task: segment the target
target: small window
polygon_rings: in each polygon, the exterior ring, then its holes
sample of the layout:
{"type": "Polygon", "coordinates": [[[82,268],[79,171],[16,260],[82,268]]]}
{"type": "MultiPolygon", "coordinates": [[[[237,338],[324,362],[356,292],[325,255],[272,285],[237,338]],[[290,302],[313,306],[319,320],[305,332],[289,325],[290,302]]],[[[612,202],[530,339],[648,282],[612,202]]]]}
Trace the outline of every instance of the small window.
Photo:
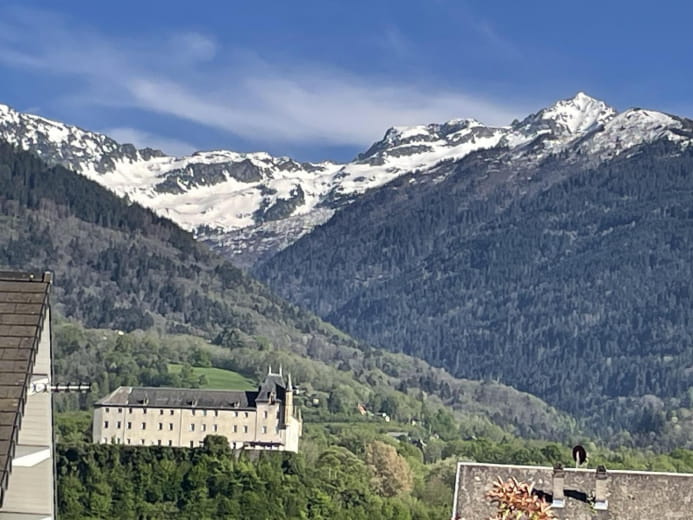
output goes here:
{"type": "Polygon", "coordinates": [[[162,445],[162,441],[163,440],[159,439],[157,441],[158,446],[161,446],[162,445]]]}
{"type": "Polygon", "coordinates": [[[127,429],[132,429],[132,424],[133,423],[129,422],[127,424],[127,429]]]}
{"type": "Polygon", "coordinates": [[[169,429],[171,432],[174,428],[174,427],[173,423],[169,423],[169,429]]]}
{"type": "Polygon", "coordinates": [[[163,430],[163,423],[159,423],[158,425],[158,429],[161,430],[163,430]]]}
{"type": "Polygon", "coordinates": [[[147,414],[147,408],[144,408],[143,410],[143,414],[147,414]]]}
{"type": "Polygon", "coordinates": [[[194,441],[190,441],[190,448],[193,448],[194,446],[194,441]]]}
{"type": "Polygon", "coordinates": [[[244,433],[248,433],[248,427],[246,424],[243,428],[244,433]]]}
{"type": "Polygon", "coordinates": [[[264,414],[264,419],[267,419],[268,417],[268,411],[265,410],[263,416],[264,414]]]}
{"type": "Polygon", "coordinates": [[[244,411],[244,415],[247,419],[249,415],[249,413],[247,411],[245,413],[244,411]]]}
{"type": "Polygon", "coordinates": [[[122,413],[122,408],[118,408],[117,411],[119,414],[122,413]]]}
{"type": "Polygon", "coordinates": [[[105,409],[105,413],[109,413],[110,412],[110,408],[106,407],[105,409]]]}
{"type": "Polygon", "coordinates": [[[126,441],[128,445],[131,444],[131,439],[129,438],[128,437],[126,441]]]}
{"type": "Polygon", "coordinates": [[[206,426],[207,425],[203,424],[201,426],[201,431],[204,432],[206,431],[206,426]]]}
{"type": "Polygon", "coordinates": [[[168,446],[171,447],[173,443],[172,444],[172,440],[168,440],[168,446]]]}
{"type": "Polygon", "coordinates": [[[235,425],[233,427],[233,432],[236,433],[237,433],[238,429],[238,427],[239,426],[235,425]]]}
{"type": "Polygon", "coordinates": [[[238,411],[234,411],[234,417],[238,417],[239,416],[238,411]]]}
{"type": "Polygon", "coordinates": [[[128,411],[131,415],[133,413],[133,409],[131,407],[130,409],[129,407],[128,411]]]}
{"type": "Polygon", "coordinates": [[[141,439],[141,445],[145,445],[145,439],[141,439]]]}
{"type": "Polygon", "coordinates": [[[145,430],[146,428],[146,424],[147,423],[143,422],[141,424],[141,429],[145,430]]]}
{"type": "Polygon", "coordinates": [[[160,409],[160,415],[164,415],[164,410],[162,409],[160,409]]]}
{"type": "Polygon", "coordinates": [[[121,421],[117,421],[116,426],[119,430],[120,429],[122,424],[121,421]]]}
{"type": "Polygon", "coordinates": [[[194,408],[191,413],[192,413],[192,416],[195,416],[196,415],[196,411],[194,408]]]}
{"type": "Polygon", "coordinates": [[[219,412],[217,411],[219,410],[214,410],[214,416],[217,417],[219,412]]]}
{"type": "Polygon", "coordinates": [[[216,432],[218,431],[218,427],[217,424],[214,424],[213,427],[213,431],[216,432]]]}
{"type": "Polygon", "coordinates": [[[189,431],[194,432],[195,430],[195,426],[194,424],[190,424],[189,427],[189,431]]]}
{"type": "Polygon", "coordinates": [[[108,429],[109,425],[109,421],[104,421],[104,429],[108,429]]]}
{"type": "Polygon", "coordinates": [[[267,433],[267,428],[266,426],[262,426],[262,433],[265,434],[267,433]]]}
{"type": "Polygon", "coordinates": [[[170,415],[174,415],[174,411],[172,408],[169,413],[170,415]]]}

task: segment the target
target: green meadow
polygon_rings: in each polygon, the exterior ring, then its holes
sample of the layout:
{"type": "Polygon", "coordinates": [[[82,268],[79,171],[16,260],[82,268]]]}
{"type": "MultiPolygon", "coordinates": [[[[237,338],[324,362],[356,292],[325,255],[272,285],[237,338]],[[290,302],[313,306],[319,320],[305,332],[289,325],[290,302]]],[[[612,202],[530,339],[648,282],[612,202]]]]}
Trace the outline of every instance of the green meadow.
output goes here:
{"type": "MultiPolygon", "coordinates": [[[[202,385],[201,388],[210,389],[251,390],[256,389],[257,384],[239,373],[233,371],[210,367],[192,367],[194,376],[199,376],[204,375],[206,379],[206,384],[202,385]]],[[[173,374],[180,374],[183,364],[168,363],[168,371],[173,374]]]]}

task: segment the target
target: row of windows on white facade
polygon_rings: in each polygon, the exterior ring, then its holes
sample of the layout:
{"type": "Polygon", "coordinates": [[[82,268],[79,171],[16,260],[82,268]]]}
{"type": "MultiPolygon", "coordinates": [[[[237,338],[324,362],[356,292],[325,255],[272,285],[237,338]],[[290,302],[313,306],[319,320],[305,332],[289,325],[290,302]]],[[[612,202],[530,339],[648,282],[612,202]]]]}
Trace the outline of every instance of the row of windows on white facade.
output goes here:
{"type": "MultiPolygon", "coordinates": [[[[194,432],[196,425],[194,424],[188,424],[188,431],[194,432]]],[[[207,431],[207,424],[202,424],[199,431],[203,432],[207,431]]],[[[212,427],[212,432],[218,432],[218,425],[215,423],[212,427]]],[[[122,425],[121,421],[116,421],[116,429],[120,429],[122,425]]],[[[164,423],[158,423],[158,430],[164,430],[164,423]]],[[[238,433],[238,425],[233,425],[232,429],[234,433],[238,433]]],[[[104,429],[109,429],[109,422],[107,419],[104,423],[104,429]]],[[[169,423],[169,431],[174,431],[174,423],[169,423]]],[[[248,433],[248,426],[243,424],[243,433],[248,433]]],[[[126,429],[132,429],[132,422],[127,422],[126,429]]],[[[147,423],[141,423],[141,430],[146,430],[147,423]]],[[[267,426],[262,426],[261,429],[262,433],[267,433],[267,426]]],[[[275,429],[275,433],[279,433],[279,428],[278,425],[275,429]]]]}
{"type": "MultiPolygon", "coordinates": [[[[219,412],[218,410],[199,410],[191,409],[191,415],[196,417],[196,413],[199,412],[201,416],[206,417],[208,414],[208,412],[213,413],[214,416],[217,417],[219,412]]],[[[240,412],[244,414],[243,416],[247,418],[249,417],[249,412],[245,411],[246,412],[233,411],[234,417],[239,417],[240,412]]],[[[174,415],[175,411],[174,409],[169,409],[169,415],[174,415]]],[[[165,410],[160,408],[159,413],[161,415],[165,415],[165,410]]],[[[268,411],[264,411],[263,415],[266,420],[268,417],[268,411]]],[[[141,408],[143,414],[147,414],[147,408],[141,408]]],[[[118,408],[116,413],[121,414],[123,409],[122,408],[118,408]]],[[[105,413],[110,413],[110,408],[106,407],[105,409],[105,413]]],[[[131,415],[133,412],[133,408],[128,408],[128,411],[131,415]]],[[[276,416],[278,418],[280,418],[280,413],[281,412],[277,411],[276,416]]]]}

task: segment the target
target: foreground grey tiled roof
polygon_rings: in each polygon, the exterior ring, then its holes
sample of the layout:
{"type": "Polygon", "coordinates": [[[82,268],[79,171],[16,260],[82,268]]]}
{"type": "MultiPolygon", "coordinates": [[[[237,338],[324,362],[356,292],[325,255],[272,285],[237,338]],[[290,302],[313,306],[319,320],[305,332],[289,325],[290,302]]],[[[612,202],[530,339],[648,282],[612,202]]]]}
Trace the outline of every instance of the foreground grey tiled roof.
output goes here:
{"type": "Polygon", "coordinates": [[[50,275],[0,271],[0,506],[7,485],[24,408],[43,322],[48,304],[48,295],[50,283],[50,275]]]}
{"type": "Polygon", "coordinates": [[[227,409],[248,408],[254,408],[258,391],[207,390],[157,387],[121,387],[116,390],[96,403],[96,406],[143,406],[167,408],[227,409]]]}
{"type": "MultiPolygon", "coordinates": [[[[552,509],[557,518],[563,520],[668,520],[693,518],[693,474],[634,471],[611,471],[607,469],[605,482],[607,503],[605,509],[596,508],[593,501],[596,485],[596,471],[592,469],[565,469],[564,491],[565,497],[563,509],[552,509]]],[[[471,463],[458,463],[453,510],[453,520],[476,520],[489,518],[495,510],[484,496],[498,477],[504,481],[513,477],[522,482],[534,484],[535,491],[549,502],[553,501],[553,468],[540,466],[523,466],[471,463]]]]}

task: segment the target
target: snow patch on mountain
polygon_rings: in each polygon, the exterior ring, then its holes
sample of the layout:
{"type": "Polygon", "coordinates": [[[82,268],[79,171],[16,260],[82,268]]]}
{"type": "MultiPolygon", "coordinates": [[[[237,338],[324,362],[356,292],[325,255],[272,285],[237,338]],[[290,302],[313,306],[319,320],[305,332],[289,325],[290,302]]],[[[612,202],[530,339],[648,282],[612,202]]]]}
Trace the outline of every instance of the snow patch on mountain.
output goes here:
{"type": "Polygon", "coordinates": [[[61,164],[76,171],[172,220],[249,265],[258,258],[285,247],[331,217],[335,210],[367,191],[381,186],[406,173],[413,172],[418,175],[434,172],[443,161],[454,161],[480,150],[498,150],[499,156],[518,165],[527,161],[537,163],[557,153],[566,161],[603,161],[645,142],[667,139],[688,147],[693,140],[691,121],[649,110],[633,109],[619,113],[604,103],[581,92],[572,98],[560,101],[506,127],[490,127],[472,119],[453,119],[445,123],[392,127],[365,152],[349,163],[322,162],[316,163],[299,162],[287,157],[275,157],[265,153],[241,153],[223,150],[198,152],[184,157],[168,156],[157,150],[136,148],[129,144],[120,144],[107,136],[36,116],[17,112],[5,105],[0,105],[0,138],[36,153],[51,164],[61,164]]]}

